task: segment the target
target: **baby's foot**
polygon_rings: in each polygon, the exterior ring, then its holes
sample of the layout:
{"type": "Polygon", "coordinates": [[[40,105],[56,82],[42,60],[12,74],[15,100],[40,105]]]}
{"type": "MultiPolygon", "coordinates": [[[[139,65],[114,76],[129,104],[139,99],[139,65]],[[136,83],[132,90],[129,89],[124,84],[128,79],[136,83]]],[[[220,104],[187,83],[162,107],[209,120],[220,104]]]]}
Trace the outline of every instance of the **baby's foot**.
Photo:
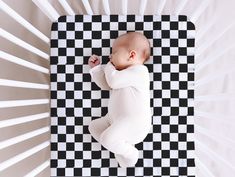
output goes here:
{"type": "Polygon", "coordinates": [[[119,154],[114,154],[116,159],[118,162],[120,166],[120,167],[124,168],[129,167],[134,167],[138,160],[139,156],[139,154],[138,149],[135,149],[134,152],[125,157],[119,154]]]}

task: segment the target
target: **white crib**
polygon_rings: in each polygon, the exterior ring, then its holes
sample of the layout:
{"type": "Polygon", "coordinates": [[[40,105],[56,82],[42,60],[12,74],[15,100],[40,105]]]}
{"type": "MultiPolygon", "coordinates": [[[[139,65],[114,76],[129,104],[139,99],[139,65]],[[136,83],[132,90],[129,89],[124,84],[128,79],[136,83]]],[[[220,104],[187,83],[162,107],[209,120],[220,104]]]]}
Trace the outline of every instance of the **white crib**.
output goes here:
{"type": "Polygon", "coordinates": [[[197,177],[233,177],[235,173],[235,115],[235,81],[234,77],[235,71],[235,52],[234,48],[235,32],[234,20],[235,16],[235,2],[231,0],[179,0],[175,1],[167,0],[124,0],[120,1],[110,0],[100,0],[94,1],[80,0],[0,0],[0,70],[0,176],[8,177],[25,176],[29,177],[34,176],[50,176],[50,118],[49,58],[50,30],[52,22],[62,15],[87,14],[136,14],[145,15],[149,14],[186,15],[196,25],[195,80],[195,131],[196,173],[197,177]]]}

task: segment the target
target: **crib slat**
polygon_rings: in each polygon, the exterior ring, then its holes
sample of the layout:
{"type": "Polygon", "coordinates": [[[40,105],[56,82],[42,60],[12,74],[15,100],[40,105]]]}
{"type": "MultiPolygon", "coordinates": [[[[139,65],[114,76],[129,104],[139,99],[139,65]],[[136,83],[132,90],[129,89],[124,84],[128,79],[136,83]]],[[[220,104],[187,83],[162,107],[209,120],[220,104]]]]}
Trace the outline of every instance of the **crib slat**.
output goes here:
{"type": "Polygon", "coordinates": [[[43,149],[44,149],[50,145],[50,141],[46,141],[26,151],[11,158],[5,161],[0,164],[0,172],[4,170],[21,161],[25,159],[42,150],[43,149]]]}
{"type": "Polygon", "coordinates": [[[215,174],[211,173],[211,170],[209,169],[208,168],[203,162],[202,163],[199,157],[198,157],[196,158],[195,159],[195,163],[196,165],[195,166],[199,169],[204,169],[199,171],[203,171],[203,174],[206,173],[206,176],[209,177],[217,177],[213,175],[215,174]]]}
{"type": "Polygon", "coordinates": [[[214,101],[229,100],[235,100],[235,94],[233,93],[220,93],[218,94],[209,95],[203,96],[195,96],[195,102],[199,103],[198,102],[214,101]]]}
{"type": "MultiPolygon", "coordinates": [[[[228,138],[217,133],[213,133],[210,131],[209,131],[202,127],[196,124],[195,127],[195,131],[204,135],[211,139],[215,140],[213,141],[218,141],[219,144],[222,144],[229,147],[234,147],[235,143],[232,139],[228,138]]],[[[197,117],[197,119],[199,118],[201,117],[197,117]]],[[[205,118],[204,116],[203,118],[205,118]]]]}
{"type": "Polygon", "coordinates": [[[157,15],[161,15],[165,5],[166,1],[167,0],[162,0],[158,3],[160,4],[156,3],[157,5],[156,13],[157,15]]]}
{"type": "Polygon", "coordinates": [[[45,84],[40,84],[36,83],[26,82],[11,80],[4,79],[0,79],[0,86],[5,86],[16,87],[27,88],[40,89],[44,89],[48,90],[49,89],[49,85],[45,84]]]}
{"type": "Polygon", "coordinates": [[[27,21],[21,16],[17,13],[11,8],[1,0],[0,1],[0,9],[1,9],[11,17],[27,29],[35,35],[46,43],[49,44],[50,41],[49,38],[37,29],[31,24],[27,21]]]}
{"type": "Polygon", "coordinates": [[[49,69],[43,67],[27,61],[18,57],[12,55],[2,51],[0,51],[0,58],[2,58],[3,59],[19,65],[32,69],[46,74],[49,74],[49,69]]]}
{"type": "Polygon", "coordinates": [[[15,137],[14,137],[1,142],[0,143],[0,150],[6,148],[10,146],[21,142],[32,138],[39,135],[43,134],[47,132],[49,132],[50,128],[49,126],[45,127],[29,132],[15,137]]]}
{"type": "Polygon", "coordinates": [[[122,0],[122,11],[123,15],[127,15],[127,13],[128,1],[126,0],[122,0]]]}
{"type": "Polygon", "coordinates": [[[82,0],[82,4],[83,3],[86,10],[89,15],[93,15],[93,12],[90,5],[88,0],[82,0]]]}
{"type": "Polygon", "coordinates": [[[139,9],[139,13],[140,15],[144,15],[145,9],[147,4],[147,0],[141,0],[140,3],[139,9]]]}
{"type": "Polygon", "coordinates": [[[18,100],[4,101],[0,101],[0,108],[16,107],[19,106],[27,106],[34,105],[47,104],[49,103],[49,99],[35,99],[31,100],[18,100]]]}
{"type": "Polygon", "coordinates": [[[103,0],[104,9],[106,14],[109,15],[110,15],[110,10],[109,1],[107,0],[103,0]]]}
{"type": "Polygon", "coordinates": [[[226,28],[215,37],[208,42],[204,42],[204,45],[199,46],[201,47],[196,48],[197,52],[196,50],[197,54],[197,58],[199,56],[209,47],[215,42],[223,36],[225,36],[223,35],[227,33],[226,32],[230,30],[235,24],[234,22],[230,24],[226,27],[226,28]]]}
{"type": "Polygon", "coordinates": [[[203,61],[202,61],[195,66],[196,70],[195,68],[195,72],[196,74],[200,72],[200,70],[207,66],[208,66],[208,64],[212,63],[219,59],[225,54],[231,50],[234,50],[235,49],[235,45],[222,49],[224,50],[218,50],[212,55],[214,56],[209,56],[203,59],[203,61]]]}
{"type": "Polygon", "coordinates": [[[195,143],[196,141],[196,144],[200,145],[197,147],[213,159],[215,160],[213,161],[218,161],[222,164],[223,164],[227,167],[231,168],[231,169],[235,170],[235,167],[221,156],[219,155],[208,147],[209,146],[206,146],[204,142],[203,144],[200,140],[196,139],[195,143]]]}
{"type": "Polygon", "coordinates": [[[34,177],[40,173],[45,169],[49,167],[50,165],[50,161],[48,160],[46,161],[30,172],[23,177],[34,177]]]}
{"type": "Polygon", "coordinates": [[[34,53],[47,60],[49,60],[49,55],[46,53],[31,45],[20,39],[13,35],[1,28],[0,29],[0,36],[1,36],[6,39],[27,50],[34,53]]]}
{"type": "Polygon", "coordinates": [[[227,71],[223,73],[219,72],[221,73],[213,73],[213,76],[212,74],[202,78],[203,79],[198,79],[195,83],[195,88],[199,88],[198,87],[203,85],[208,84],[212,81],[214,80],[215,81],[217,79],[225,77],[225,76],[230,74],[233,75],[235,74],[235,72],[234,74],[235,70],[227,70],[227,71]]]}
{"type": "Polygon", "coordinates": [[[194,13],[191,13],[193,14],[189,17],[190,21],[192,21],[195,25],[195,23],[199,17],[208,6],[212,0],[203,0],[203,2],[202,0],[200,4],[196,9],[194,13]]]}
{"type": "Polygon", "coordinates": [[[42,0],[44,1],[38,0],[32,0],[42,11],[50,20],[54,22],[55,21],[59,18],[60,15],[59,14],[55,9],[48,1],[49,0],[42,0]]]}
{"type": "Polygon", "coordinates": [[[200,42],[200,40],[203,36],[204,35],[205,35],[210,28],[216,23],[216,18],[214,18],[210,20],[207,25],[204,26],[200,29],[202,30],[196,31],[195,43],[198,43],[199,40],[200,42]]]}
{"type": "Polygon", "coordinates": [[[15,118],[4,120],[0,121],[0,128],[2,128],[16,125],[24,123],[33,121],[47,118],[51,115],[50,114],[49,112],[45,112],[45,113],[36,114],[34,115],[26,116],[15,118]]]}
{"type": "Polygon", "coordinates": [[[67,13],[70,15],[75,15],[75,13],[66,0],[59,0],[59,2],[67,13]]]}
{"type": "Polygon", "coordinates": [[[179,1],[178,5],[175,7],[173,15],[174,14],[175,15],[179,15],[182,10],[186,4],[188,0],[182,0],[180,1],[179,1]]]}

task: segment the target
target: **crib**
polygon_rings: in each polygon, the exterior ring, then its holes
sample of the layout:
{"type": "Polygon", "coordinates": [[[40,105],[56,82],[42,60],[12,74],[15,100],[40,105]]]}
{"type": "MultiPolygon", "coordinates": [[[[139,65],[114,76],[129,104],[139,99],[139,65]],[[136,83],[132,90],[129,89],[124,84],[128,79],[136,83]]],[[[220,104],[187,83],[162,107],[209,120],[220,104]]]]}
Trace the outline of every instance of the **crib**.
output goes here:
{"type": "Polygon", "coordinates": [[[235,172],[235,151],[234,147],[235,129],[234,111],[235,101],[235,83],[234,79],[235,57],[234,43],[235,37],[234,32],[235,2],[230,0],[221,1],[217,0],[180,0],[176,1],[164,0],[124,0],[120,1],[108,0],[89,1],[85,0],[78,1],[72,0],[31,0],[0,0],[0,49],[0,112],[0,132],[1,136],[0,149],[0,176],[34,176],[41,177],[50,176],[50,103],[49,66],[50,34],[51,24],[63,15],[87,14],[92,15],[128,14],[151,15],[186,15],[196,28],[195,47],[195,92],[194,109],[195,133],[196,177],[233,177],[235,172]]]}

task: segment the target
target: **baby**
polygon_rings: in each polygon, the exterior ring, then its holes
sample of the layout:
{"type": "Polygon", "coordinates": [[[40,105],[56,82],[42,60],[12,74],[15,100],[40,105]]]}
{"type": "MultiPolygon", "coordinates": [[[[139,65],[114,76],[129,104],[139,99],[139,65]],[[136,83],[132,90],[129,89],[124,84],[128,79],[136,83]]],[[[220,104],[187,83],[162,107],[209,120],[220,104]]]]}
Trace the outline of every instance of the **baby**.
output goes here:
{"type": "Polygon", "coordinates": [[[148,40],[143,34],[136,32],[129,32],[118,37],[114,42],[112,48],[112,53],[109,57],[110,61],[104,66],[102,66],[99,57],[93,54],[89,59],[88,63],[91,68],[89,72],[95,83],[103,90],[110,90],[110,97],[108,105],[108,113],[103,117],[93,120],[89,125],[88,129],[92,136],[102,145],[111,152],[113,152],[117,161],[121,167],[133,167],[137,163],[139,156],[139,152],[135,145],[143,141],[150,131],[152,124],[152,114],[150,106],[150,81],[148,69],[143,63],[148,60],[150,56],[150,45],[148,40]]]}

